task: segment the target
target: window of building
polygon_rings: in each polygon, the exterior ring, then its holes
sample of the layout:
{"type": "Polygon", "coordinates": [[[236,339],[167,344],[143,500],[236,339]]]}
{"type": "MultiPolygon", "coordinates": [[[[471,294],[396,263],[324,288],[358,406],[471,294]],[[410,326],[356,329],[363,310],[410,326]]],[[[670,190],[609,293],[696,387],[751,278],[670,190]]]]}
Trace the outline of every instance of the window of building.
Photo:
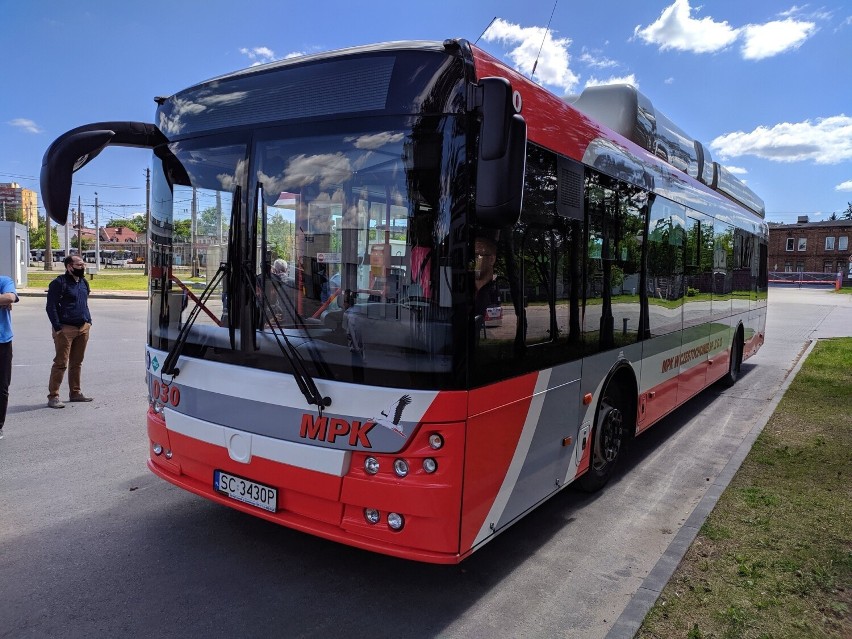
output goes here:
{"type": "Polygon", "coordinates": [[[795,242],[794,238],[787,238],[786,243],[786,251],[794,251],[795,242]]]}
{"type": "Polygon", "coordinates": [[[784,272],[788,273],[793,271],[793,267],[791,262],[787,261],[789,262],[785,262],[784,267],[784,272]]]}
{"type": "Polygon", "coordinates": [[[833,265],[833,261],[829,260],[825,260],[824,263],[823,273],[833,273],[834,271],[833,265]]]}
{"type": "Polygon", "coordinates": [[[833,251],[835,248],[835,237],[831,236],[829,236],[825,238],[825,250],[828,251],[833,251]]]}
{"type": "Polygon", "coordinates": [[[798,241],[798,251],[806,251],[807,242],[807,238],[799,238],[798,241]]]}
{"type": "Polygon", "coordinates": [[[804,272],[804,262],[802,261],[797,261],[796,264],[796,272],[800,272],[798,273],[804,272]]]}
{"type": "Polygon", "coordinates": [[[843,251],[849,250],[848,249],[848,236],[840,236],[838,242],[838,250],[843,251]]]}

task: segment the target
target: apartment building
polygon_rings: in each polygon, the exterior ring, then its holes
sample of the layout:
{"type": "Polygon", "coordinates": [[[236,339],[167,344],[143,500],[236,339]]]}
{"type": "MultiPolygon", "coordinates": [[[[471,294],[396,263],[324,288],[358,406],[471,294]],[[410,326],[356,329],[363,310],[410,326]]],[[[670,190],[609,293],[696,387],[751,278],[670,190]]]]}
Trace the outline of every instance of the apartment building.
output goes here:
{"type": "Polygon", "coordinates": [[[0,183],[0,220],[13,221],[18,214],[22,214],[22,220],[25,225],[33,229],[37,228],[38,224],[37,201],[37,193],[14,182],[9,183],[0,183]]]}

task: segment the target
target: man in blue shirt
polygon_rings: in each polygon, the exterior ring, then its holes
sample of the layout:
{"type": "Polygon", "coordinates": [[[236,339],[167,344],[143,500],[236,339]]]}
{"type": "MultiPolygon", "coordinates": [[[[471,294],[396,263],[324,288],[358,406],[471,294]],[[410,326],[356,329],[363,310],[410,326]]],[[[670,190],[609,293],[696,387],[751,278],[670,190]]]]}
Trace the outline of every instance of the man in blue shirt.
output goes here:
{"type": "Polygon", "coordinates": [[[3,432],[9,397],[8,389],[11,381],[12,363],[12,336],[11,312],[12,304],[19,301],[13,280],[7,276],[0,275],[0,439],[3,439],[3,432]]]}
{"type": "Polygon", "coordinates": [[[81,369],[92,321],[88,306],[89,285],[85,278],[85,265],[81,257],[75,255],[64,258],[66,273],[55,278],[49,285],[46,306],[46,311],[52,325],[55,354],[49,382],[48,407],[55,408],[64,408],[65,404],[59,399],[59,391],[66,369],[68,370],[69,398],[70,402],[89,402],[93,399],[84,395],[81,390],[81,369]]]}

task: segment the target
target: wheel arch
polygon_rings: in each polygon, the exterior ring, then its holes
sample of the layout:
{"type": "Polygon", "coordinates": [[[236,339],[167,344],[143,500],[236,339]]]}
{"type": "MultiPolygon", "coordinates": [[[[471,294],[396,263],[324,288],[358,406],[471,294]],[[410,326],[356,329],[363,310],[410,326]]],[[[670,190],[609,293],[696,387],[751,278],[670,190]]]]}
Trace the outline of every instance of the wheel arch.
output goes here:
{"type": "Polygon", "coordinates": [[[627,360],[621,359],[613,366],[607,375],[601,387],[601,394],[598,400],[598,405],[596,409],[596,414],[610,384],[616,383],[619,388],[623,390],[624,396],[627,402],[627,415],[630,420],[630,438],[635,437],[638,418],[638,402],[639,388],[636,372],[627,360]]]}

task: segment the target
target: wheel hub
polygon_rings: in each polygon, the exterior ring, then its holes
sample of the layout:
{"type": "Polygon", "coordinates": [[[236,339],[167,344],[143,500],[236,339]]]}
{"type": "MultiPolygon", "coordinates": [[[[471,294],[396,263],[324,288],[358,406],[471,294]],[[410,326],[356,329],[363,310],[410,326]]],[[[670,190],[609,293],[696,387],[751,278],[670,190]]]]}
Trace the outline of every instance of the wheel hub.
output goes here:
{"type": "Polygon", "coordinates": [[[622,412],[617,408],[605,404],[605,410],[600,425],[599,437],[597,438],[598,448],[596,455],[601,463],[609,463],[615,460],[619,452],[623,436],[623,417],[622,412]]]}

